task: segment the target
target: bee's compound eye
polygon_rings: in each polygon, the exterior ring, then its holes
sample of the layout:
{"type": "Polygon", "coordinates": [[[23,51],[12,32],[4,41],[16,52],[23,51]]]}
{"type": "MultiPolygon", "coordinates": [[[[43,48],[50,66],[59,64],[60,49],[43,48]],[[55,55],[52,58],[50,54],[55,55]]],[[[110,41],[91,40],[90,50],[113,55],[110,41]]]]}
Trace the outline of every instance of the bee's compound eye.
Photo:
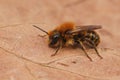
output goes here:
{"type": "Polygon", "coordinates": [[[57,34],[53,36],[53,39],[57,40],[59,37],[59,35],[57,34]]]}
{"type": "Polygon", "coordinates": [[[50,46],[54,46],[58,41],[60,37],[60,34],[57,34],[53,35],[50,42],[50,46]]]}

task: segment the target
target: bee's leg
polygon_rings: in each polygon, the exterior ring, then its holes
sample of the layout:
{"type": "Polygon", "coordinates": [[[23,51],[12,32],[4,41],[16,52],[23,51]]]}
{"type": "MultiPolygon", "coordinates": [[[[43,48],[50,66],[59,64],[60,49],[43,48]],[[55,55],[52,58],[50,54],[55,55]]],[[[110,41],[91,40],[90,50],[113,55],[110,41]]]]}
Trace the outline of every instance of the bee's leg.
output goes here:
{"type": "Polygon", "coordinates": [[[92,61],[91,57],[87,54],[86,49],[85,47],[81,41],[79,41],[80,45],[81,45],[82,49],[86,55],[90,60],[91,61],[92,61]]]}
{"type": "Polygon", "coordinates": [[[90,43],[87,45],[91,45],[95,50],[98,56],[102,59],[103,58],[99,53],[93,41],[88,40],[90,39],[84,39],[90,43]]]}
{"type": "Polygon", "coordinates": [[[48,35],[40,35],[40,34],[38,36],[43,38],[48,35]]]}
{"type": "Polygon", "coordinates": [[[52,56],[55,56],[62,47],[62,42],[60,42],[59,45],[54,54],[50,55],[52,56]]]}

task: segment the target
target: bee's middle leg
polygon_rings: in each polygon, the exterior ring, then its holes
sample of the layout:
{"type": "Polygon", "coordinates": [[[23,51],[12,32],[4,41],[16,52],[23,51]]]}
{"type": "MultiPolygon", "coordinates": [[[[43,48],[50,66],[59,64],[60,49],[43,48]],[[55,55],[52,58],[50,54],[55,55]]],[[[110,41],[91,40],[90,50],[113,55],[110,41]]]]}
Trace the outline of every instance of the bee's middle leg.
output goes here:
{"type": "Polygon", "coordinates": [[[90,60],[91,61],[92,61],[91,57],[88,55],[86,50],[85,46],[84,46],[82,41],[79,41],[80,46],[81,44],[82,49],[86,55],[90,60]]]}

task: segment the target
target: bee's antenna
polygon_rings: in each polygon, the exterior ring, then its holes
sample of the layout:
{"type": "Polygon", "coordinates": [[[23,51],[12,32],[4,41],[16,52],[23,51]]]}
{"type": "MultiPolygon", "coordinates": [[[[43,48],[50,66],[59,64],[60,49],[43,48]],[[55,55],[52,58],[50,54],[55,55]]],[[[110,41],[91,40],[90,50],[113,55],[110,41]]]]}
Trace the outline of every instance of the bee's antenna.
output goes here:
{"type": "Polygon", "coordinates": [[[48,35],[49,35],[48,32],[35,25],[32,26],[44,32],[48,35]]]}

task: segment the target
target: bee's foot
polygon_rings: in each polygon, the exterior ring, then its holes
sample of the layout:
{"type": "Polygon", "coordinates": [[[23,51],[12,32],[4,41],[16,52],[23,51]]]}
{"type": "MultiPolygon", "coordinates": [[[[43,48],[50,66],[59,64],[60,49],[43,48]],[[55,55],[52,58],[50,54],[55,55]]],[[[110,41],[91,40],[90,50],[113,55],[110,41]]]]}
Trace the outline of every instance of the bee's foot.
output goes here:
{"type": "Polygon", "coordinates": [[[90,58],[88,59],[92,62],[94,61],[90,58]]]}
{"type": "Polygon", "coordinates": [[[55,56],[57,54],[52,54],[51,57],[55,56]]]}
{"type": "Polygon", "coordinates": [[[88,59],[91,61],[93,61],[92,58],[87,55],[88,59]]]}
{"type": "Polygon", "coordinates": [[[47,35],[40,35],[40,33],[38,36],[43,38],[47,35]]]}
{"type": "Polygon", "coordinates": [[[100,55],[97,55],[101,58],[99,59],[103,59],[104,58],[100,55]]]}
{"type": "Polygon", "coordinates": [[[100,56],[99,55],[100,59],[104,59],[102,58],[104,57],[100,56]]]}

